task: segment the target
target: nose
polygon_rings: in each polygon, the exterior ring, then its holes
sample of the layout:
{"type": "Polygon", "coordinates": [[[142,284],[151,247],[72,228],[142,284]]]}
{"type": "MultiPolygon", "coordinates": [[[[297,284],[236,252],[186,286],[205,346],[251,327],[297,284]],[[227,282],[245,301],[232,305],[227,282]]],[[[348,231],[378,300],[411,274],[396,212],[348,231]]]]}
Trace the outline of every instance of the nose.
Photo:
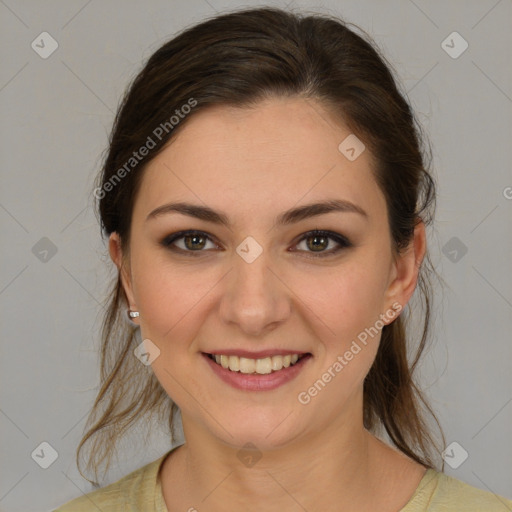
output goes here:
{"type": "Polygon", "coordinates": [[[261,336],[274,329],[289,317],[291,310],[290,292],[279,275],[279,271],[272,267],[266,252],[264,250],[261,255],[253,261],[249,263],[236,253],[233,258],[233,268],[226,277],[220,308],[220,314],[223,321],[229,324],[235,324],[245,333],[252,336],[261,336]]]}

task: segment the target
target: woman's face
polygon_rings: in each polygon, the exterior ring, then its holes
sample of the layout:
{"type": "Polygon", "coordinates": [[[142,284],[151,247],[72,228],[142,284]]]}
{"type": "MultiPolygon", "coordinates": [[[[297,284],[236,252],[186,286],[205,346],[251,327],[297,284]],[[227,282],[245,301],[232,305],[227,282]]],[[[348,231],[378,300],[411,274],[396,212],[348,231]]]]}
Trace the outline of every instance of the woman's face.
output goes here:
{"type": "MultiPolygon", "coordinates": [[[[371,172],[372,156],[357,143],[348,129],[335,122],[317,101],[297,99],[270,99],[249,110],[216,107],[194,114],[169,146],[147,165],[133,211],[130,250],[122,281],[132,309],[139,311],[142,338],[152,341],[146,345],[153,359],[152,368],[164,389],[181,409],[185,429],[200,429],[235,447],[251,442],[260,449],[269,449],[346,424],[361,425],[363,382],[375,358],[382,327],[396,318],[415,288],[419,246],[397,260],[393,256],[385,199],[371,172]],[[337,201],[337,209],[305,206],[337,201]],[[208,355],[224,356],[219,364],[208,355]]],[[[110,242],[111,256],[118,265],[121,257],[116,233],[110,242]]]]}

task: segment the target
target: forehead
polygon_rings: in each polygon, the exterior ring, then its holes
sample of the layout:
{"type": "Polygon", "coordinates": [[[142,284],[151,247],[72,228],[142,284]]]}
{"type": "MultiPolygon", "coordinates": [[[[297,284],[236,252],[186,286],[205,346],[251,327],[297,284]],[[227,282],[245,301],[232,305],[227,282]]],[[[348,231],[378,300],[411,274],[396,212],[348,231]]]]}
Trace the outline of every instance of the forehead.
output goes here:
{"type": "Polygon", "coordinates": [[[336,119],[319,103],[311,99],[290,98],[264,100],[252,108],[237,108],[225,106],[216,106],[194,113],[171,142],[145,169],[138,200],[139,208],[145,212],[172,199],[201,201],[214,208],[232,209],[242,216],[269,211],[278,212],[302,202],[337,197],[356,202],[369,212],[386,206],[372,172],[373,159],[368,150],[364,150],[355,160],[349,160],[339,148],[341,142],[353,135],[345,125],[336,119]]]}

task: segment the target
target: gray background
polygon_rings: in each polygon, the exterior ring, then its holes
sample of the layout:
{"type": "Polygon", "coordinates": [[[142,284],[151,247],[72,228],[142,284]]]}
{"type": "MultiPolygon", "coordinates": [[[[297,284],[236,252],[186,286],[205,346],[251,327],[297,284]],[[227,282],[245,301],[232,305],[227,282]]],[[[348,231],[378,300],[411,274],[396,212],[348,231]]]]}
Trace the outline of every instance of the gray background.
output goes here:
{"type": "MultiPolygon", "coordinates": [[[[150,54],[178,30],[214,13],[244,6],[237,1],[207,0],[177,1],[0,1],[2,65],[0,69],[1,165],[0,219],[3,237],[0,272],[0,308],[2,333],[0,426],[1,430],[0,511],[47,511],[91,489],[76,471],[74,455],[87,415],[97,392],[99,315],[108,279],[113,275],[92,207],[91,191],[119,99],[126,86],[150,54]],[[47,469],[42,469],[30,455],[44,441],[58,452],[58,459],[47,469]],[[45,30],[58,42],[58,49],[44,60],[30,45],[45,30]]],[[[447,466],[447,473],[480,488],[512,498],[512,452],[510,429],[512,422],[512,382],[510,378],[512,310],[512,249],[511,96],[512,4],[511,0],[452,1],[346,1],[338,2],[289,2],[292,6],[336,13],[368,30],[393,63],[421,121],[430,135],[440,190],[437,223],[430,237],[433,260],[449,286],[438,293],[434,342],[420,371],[421,382],[443,424],[448,444],[457,441],[470,455],[456,470],[447,466]],[[441,43],[455,30],[470,44],[458,59],[448,55],[441,43]]],[[[163,429],[157,426],[148,448],[142,445],[140,428],[122,446],[120,456],[105,484],[159,457],[169,448],[163,429]]],[[[452,52],[461,49],[460,41],[447,39],[452,52]]],[[[462,457],[456,445],[452,458],[462,457]]],[[[271,2],[266,4],[285,7],[285,2],[271,2]]]]}

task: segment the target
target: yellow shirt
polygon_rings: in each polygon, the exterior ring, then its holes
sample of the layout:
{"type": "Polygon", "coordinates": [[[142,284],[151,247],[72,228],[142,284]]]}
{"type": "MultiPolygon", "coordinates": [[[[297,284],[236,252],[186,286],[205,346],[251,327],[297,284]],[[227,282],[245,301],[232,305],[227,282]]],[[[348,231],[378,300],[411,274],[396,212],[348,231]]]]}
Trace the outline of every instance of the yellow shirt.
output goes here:
{"type": "MultiPolygon", "coordinates": [[[[160,467],[169,452],[158,459],[134,471],[116,482],[68,502],[52,512],[89,512],[99,510],[103,512],[168,512],[164,501],[160,482],[158,474],[160,467]]],[[[399,512],[512,512],[512,501],[503,497],[471,486],[459,480],[428,468],[415,492],[406,505],[399,512]]]]}

